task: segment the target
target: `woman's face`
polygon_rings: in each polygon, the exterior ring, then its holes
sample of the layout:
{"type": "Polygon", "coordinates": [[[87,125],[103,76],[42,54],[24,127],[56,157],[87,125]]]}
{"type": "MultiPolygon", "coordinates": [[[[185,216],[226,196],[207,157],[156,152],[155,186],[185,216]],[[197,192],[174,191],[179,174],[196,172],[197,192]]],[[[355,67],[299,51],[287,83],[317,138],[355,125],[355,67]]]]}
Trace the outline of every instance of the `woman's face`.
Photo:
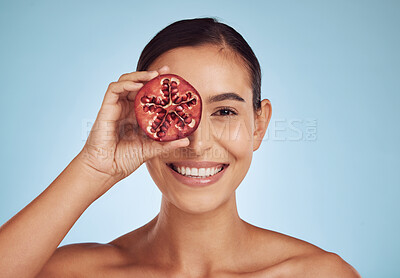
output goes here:
{"type": "Polygon", "coordinates": [[[220,51],[220,47],[209,45],[205,46],[176,48],[162,55],[155,60],[148,70],[155,70],[165,65],[169,66],[171,73],[179,75],[193,85],[199,93],[203,103],[201,120],[197,130],[189,137],[190,143],[187,147],[180,148],[167,154],[155,157],[147,161],[146,165],[150,174],[166,199],[181,210],[192,213],[201,213],[215,209],[232,197],[234,192],[245,176],[250,166],[254,149],[253,136],[255,122],[252,101],[252,91],[249,73],[239,59],[226,49],[220,51]],[[221,172],[211,175],[222,168],[221,172]],[[185,174],[180,174],[184,168],[185,174]],[[191,176],[188,176],[188,167],[191,176]]]}

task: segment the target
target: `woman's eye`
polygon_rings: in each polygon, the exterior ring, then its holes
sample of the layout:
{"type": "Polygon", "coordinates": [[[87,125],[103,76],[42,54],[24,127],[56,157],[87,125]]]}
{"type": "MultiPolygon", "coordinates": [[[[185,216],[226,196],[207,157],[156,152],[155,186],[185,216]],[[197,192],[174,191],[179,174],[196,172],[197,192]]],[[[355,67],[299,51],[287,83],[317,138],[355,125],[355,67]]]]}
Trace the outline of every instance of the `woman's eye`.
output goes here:
{"type": "Polygon", "coordinates": [[[233,110],[228,108],[222,108],[218,110],[212,115],[221,116],[230,116],[237,115],[236,111],[233,110]]]}

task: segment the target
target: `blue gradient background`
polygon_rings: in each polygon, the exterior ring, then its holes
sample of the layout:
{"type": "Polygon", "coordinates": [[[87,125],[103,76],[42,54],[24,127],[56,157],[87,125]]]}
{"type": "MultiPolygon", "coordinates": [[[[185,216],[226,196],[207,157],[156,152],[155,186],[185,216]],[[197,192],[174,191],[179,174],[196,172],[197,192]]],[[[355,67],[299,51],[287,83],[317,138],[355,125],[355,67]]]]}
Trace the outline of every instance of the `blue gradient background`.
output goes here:
{"type": "MultiPolygon", "coordinates": [[[[195,1],[32,1],[0,1],[0,69],[1,93],[0,118],[2,131],[0,141],[2,150],[1,160],[0,223],[4,223],[32,200],[51,183],[82,148],[88,131],[96,116],[109,83],[117,80],[121,74],[133,71],[142,48],[159,30],[176,20],[202,16],[215,16],[239,31],[251,45],[261,63],[263,75],[262,96],[272,101],[273,113],[268,133],[261,147],[255,154],[249,173],[237,191],[239,214],[245,220],[255,225],[274,230],[308,241],[324,249],[338,254],[357,269],[363,277],[400,277],[399,202],[400,189],[399,152],[399,96],[400,1],[195,1]]],[[[145,224],[157,214],[160,206],[161,194],[143,166],[98,200],[84,213],[62,243],[89,242],[105,242],[145,224]]]]}

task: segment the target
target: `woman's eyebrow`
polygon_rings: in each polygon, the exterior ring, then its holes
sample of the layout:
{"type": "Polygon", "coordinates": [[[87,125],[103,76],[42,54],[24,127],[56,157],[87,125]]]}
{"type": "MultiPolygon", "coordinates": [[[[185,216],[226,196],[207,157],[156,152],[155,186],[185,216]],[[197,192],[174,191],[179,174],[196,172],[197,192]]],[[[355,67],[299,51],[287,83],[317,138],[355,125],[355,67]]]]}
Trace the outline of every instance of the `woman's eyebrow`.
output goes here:
{"type": "Polygon", "coordinates": [[[226,93],[224,93],[216,95],[210,96],[208,99],[208,103],[217,102],[225,100],[234,100],[242,102],[245,102],[245,100],[236,93],[230,92],[226,93]]]}

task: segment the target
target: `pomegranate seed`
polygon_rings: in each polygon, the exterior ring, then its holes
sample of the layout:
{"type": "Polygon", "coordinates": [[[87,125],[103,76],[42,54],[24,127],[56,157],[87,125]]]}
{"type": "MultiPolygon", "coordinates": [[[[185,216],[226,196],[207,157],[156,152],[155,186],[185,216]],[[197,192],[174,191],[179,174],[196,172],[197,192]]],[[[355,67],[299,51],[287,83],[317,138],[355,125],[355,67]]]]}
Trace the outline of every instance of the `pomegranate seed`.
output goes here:
{"type": "Polygon", "coordinates": [[[148,97],[144,96],[141,98],[141,102],[144,103],[149,103],[150,101],[150,99],[148,97]]]}
{"type": "Polygon", "coordinates": [[[188,124],[191,123],[192,119],[189,115],[184,121],[184,122],[188,124]]]}
{"type": "Polygon", "coordinates": [[[180,121],[176,124],[180,127],[184,127],[185,124],[184,123],[182,120],[178,120],[180,121]]]}
{"type": "Polygon", "coordinates": [[[164,137],[165,136],[165,132],[161,131],[159,131],[158,133],[157,131],[157,136],[160,137],[164,137]]]}

